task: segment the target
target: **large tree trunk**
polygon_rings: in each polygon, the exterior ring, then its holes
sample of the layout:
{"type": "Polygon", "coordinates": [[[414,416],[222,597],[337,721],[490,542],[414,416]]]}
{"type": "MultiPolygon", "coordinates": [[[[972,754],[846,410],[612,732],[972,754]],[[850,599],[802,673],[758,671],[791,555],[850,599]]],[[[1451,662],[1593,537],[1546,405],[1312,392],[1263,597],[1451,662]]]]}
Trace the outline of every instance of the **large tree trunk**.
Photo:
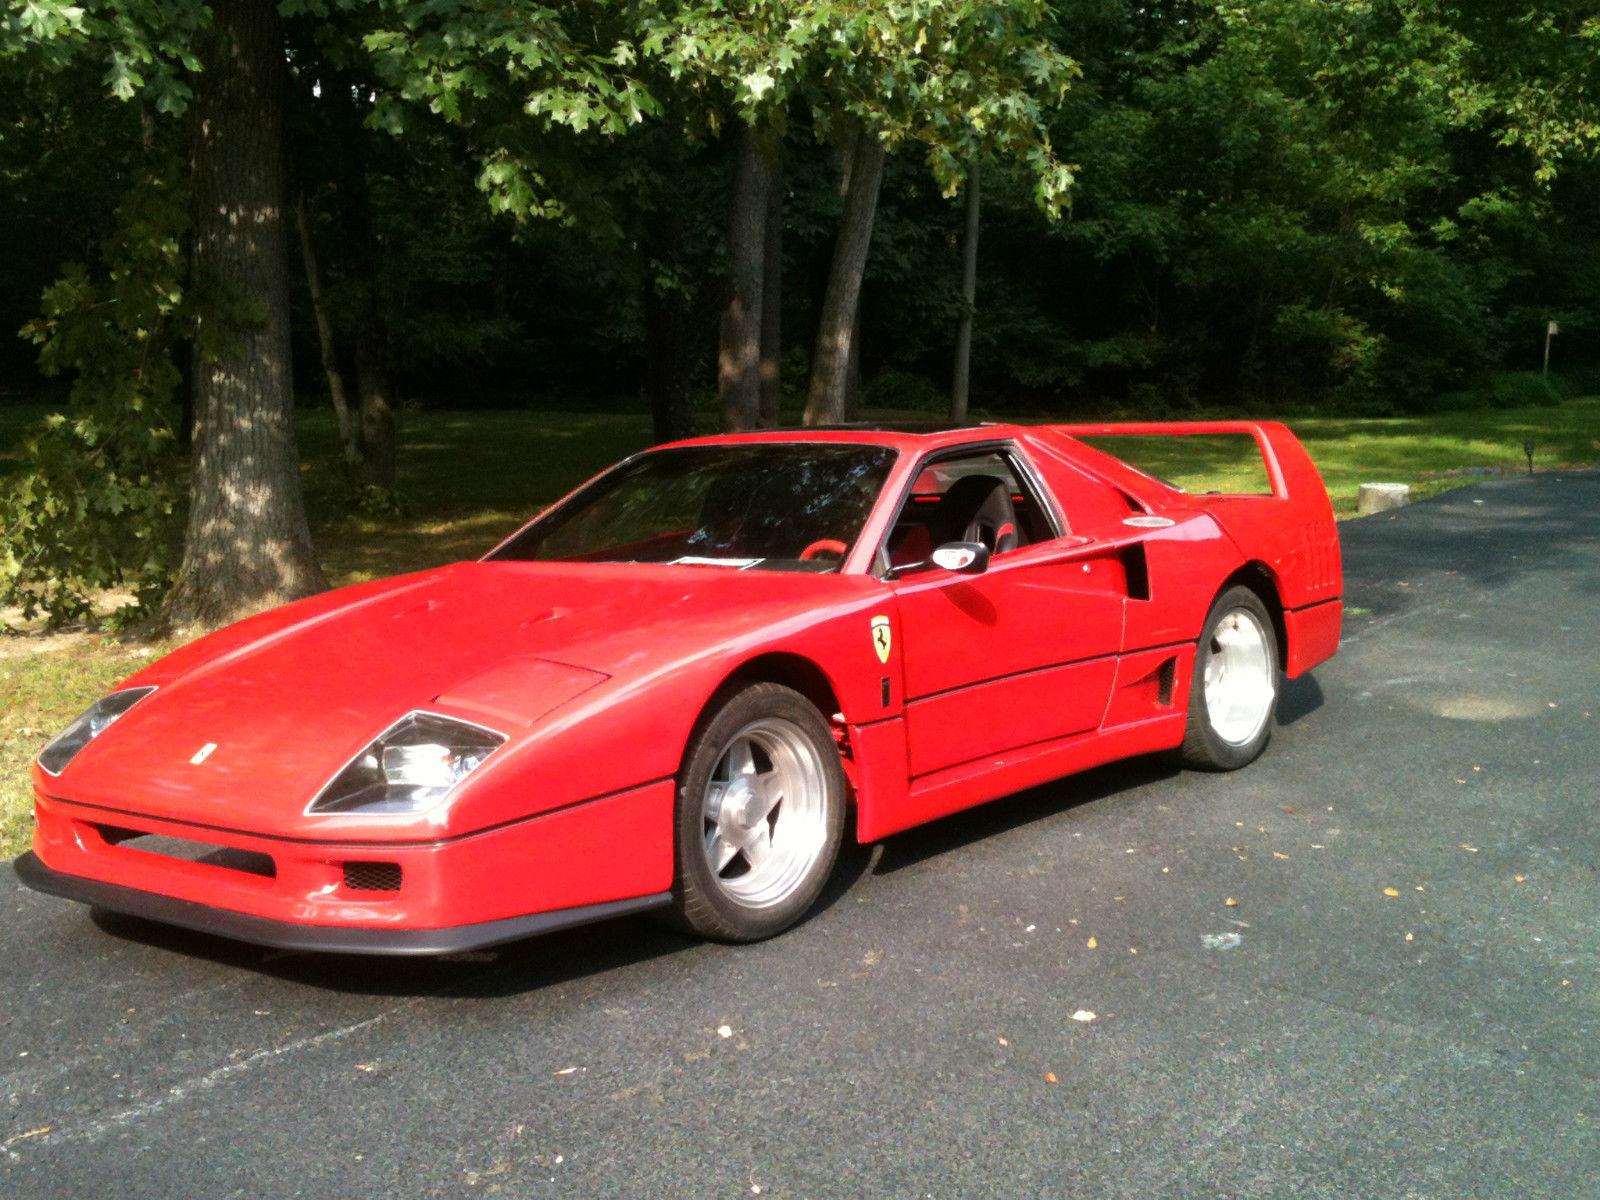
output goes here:
{"type": "Polygon", "coordinates": [[[761,317],[768,192],[771,187],[771,161],[754,129],[740,125],[728,237],[731,279],[728,300],[721,322],[718,387],[724,429],[732,431],[753,428],[759,423],[761,317]]]}
{"type": "Polygon", "coordinates": [[[654,439],[659,443],[691,437],[696,431],[688,365],[687,338],[689,299],[680,288],[669,285],[664,289],[655,282],[658,274],[676,278],[682,257],[681,223],[675,211],[665,207],[653,215],[646,229],[647,255],[643,296],[648,344],[646,391],[650,400],[654,439]]]}
{"type": "Polygon", "coordinates": [[[961,424],[967,420],[969,392],[971,344],[975,311],[977,256],[980,227],[980,185],[978,164],[975,159],[969,168],[965,206],[965,227],[962,248],[962,307],[957,333],[950,413],[952,423],[961,424]]]}
{"type": "Polygon", "coordinates": [[[193,224],[193,283],[203,355],[196,366],[194,443],[188,523],[179,575],[163,609],[167,622],[176,627],[215,626],[252,612],[317,591],[327,586],[312,547],[301,491],[290,356],[287,257],[282,168],[284,48],[274,0],[215,0],[211,25],[198,39],[191,141],[193,224]]]}
{"type": "Polygon", "coordinates": [[[783,263],[784,199],[782,164],[775,152],[767,199],[762,286],[759,382],[760,424],[769,428],[782,424],[782,285],[783,263]]]}
{"type": "Polygon", "coordinates": [[[849,184],[823,303],[804,415],[806,425],[840,422],[845,418],[858,307],[886,154],[882,142],[869,130],[864,130],[857,137],[849,171],[849,184]]]}
{"type": "Polygon", "coordinates": [[[360,432],[348,401],[343,373],[339,365],[335,337],[323,292],[320,263],[303,191],[296,191],[294,209],[310,303],[317,332],[321,363],[335,413],[344,460],[349,468],[360,462],[362,454],[360,432]]]}

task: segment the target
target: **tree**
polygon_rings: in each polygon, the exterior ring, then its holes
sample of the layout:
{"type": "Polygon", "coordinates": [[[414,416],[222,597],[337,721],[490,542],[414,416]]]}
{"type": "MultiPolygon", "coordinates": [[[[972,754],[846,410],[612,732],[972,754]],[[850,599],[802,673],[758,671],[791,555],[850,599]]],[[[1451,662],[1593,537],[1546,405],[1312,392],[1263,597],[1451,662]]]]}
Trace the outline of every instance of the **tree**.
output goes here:
{"type": "Polygon", "coordinates": [[[761,424],[761,391],[762,345],[765,317],[768,217],[775,185],[774,154],[755,130],[743,125],[738,132],[728,243],[731,275],[728,300],[723,314],[718,369],[718,389],[724,430],[743,430],[761,424]]]}
{"type": "Polygon", "coordinates": [[[272,0],[214,0],[212,25],[196,39],[197,72],[191,125],[192,253],[193,289],[201,299],[194,378],[195,422],[188,521],[178,577],[163,607],[164,618],[176,627],[213,626],[326,587],[314,553],[301,494],[289,341],[287,251],[283,173],[284,65],[282,28],[272,0]]]}
{"type": "MultiPolygon", "coordinates": [[[[660,64],[683,91],[712,107],[714,125],[724,110],[756,130],[779,124],[790,102],[804,104],[821,134],[848,148],[848,182],[817,334],[805,415],[807,422],[842,420],[851,365],[856,357],[859,302],[886,153],[906,143],[921,144],[940,189],[953,195],[973,154],[984,149],[1025,164],[1035,179],[1038,201],[1052,213],[1064,203],[1072,175],[1051,148],[1044,114],[1063,94],[1077,68],[1043,36],[1048,12],[1039,0],[859,3],[825,0],[801,4],[713,3],[653,6],[642,21],[641,55],[660,64]]],[[[756,188],[735,189],[733,229],[754,229],[758,213],[738,213],[739,205],[762,205],[766,197],[756,188]]],[[[735,255],[737,287],[745,287],[748,267],[742,252],[735,255]]],[[[750,344],[724,349],[725,360],[744,363],[750,344]]]]}
{"type": "Polygon", "coordinates": [[[850,372],[858,357],[859,303],[884,166],[886,147],[874,131],[862,128],[854,135],[844,190],[845,200],[820,314],[804,416],[806,424],[837,422],[846,419],[850,372]]]}
{"type": "Polygon", "coordinates": [[[152,114],[181,114],[188,106],[197,80],[200,94],[190,151],[194,258],[186,310],[196,324],[198,421],[188,528],[177,584],[168,597],[166,618],[178,625],[214,623],[324,586],[310,544],[300,492],[289,364],[281,166],[283,48],[277,6],[269,0],[221,0],[209,9],[196,5],[153,5],[134,0],[110,0],[87,8],[48,0],[32,0],[8,13],[5,54],[29,56],[58,70],[86,58],[108,62],[105,81],[112,96],[137,101],[152,114]]]}

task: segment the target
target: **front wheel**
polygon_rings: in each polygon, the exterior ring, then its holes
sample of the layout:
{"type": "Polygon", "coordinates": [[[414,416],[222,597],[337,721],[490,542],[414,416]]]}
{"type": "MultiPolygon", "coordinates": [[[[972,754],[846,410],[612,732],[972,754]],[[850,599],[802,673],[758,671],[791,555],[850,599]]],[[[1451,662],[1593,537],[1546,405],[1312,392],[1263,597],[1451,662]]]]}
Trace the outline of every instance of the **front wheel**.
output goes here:
{"type": "Polygon", "coordinates": [[[1209,612],[1196,652],[1185,736],[1179,756],[1187,766],[1212,770],[1233,770],[1249,764],[1263,752],[1270,738],[1279,692],[1278,648],[1270,616],[1258,595],[1246,587],[1234,587],[1221,594],[1209,612]]]}
{"type": "Polygon", "coordinates": [[[775,683],[758,683],[731,695],[696,731],[679,776],[675,836],[676,856],[675,923],[706,938],[743,943],[773,936],[796,922],[816,901],[836,859],[843,834],[846,786],[839,753],[831,728],[816,708],[799,693],[775,683]]]}

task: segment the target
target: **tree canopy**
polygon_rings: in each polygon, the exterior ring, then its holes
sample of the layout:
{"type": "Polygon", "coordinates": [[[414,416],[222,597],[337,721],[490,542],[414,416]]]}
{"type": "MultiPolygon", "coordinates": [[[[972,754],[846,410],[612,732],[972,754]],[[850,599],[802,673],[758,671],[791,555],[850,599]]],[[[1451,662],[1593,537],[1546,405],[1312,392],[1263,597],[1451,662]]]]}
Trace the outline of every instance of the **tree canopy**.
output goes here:
{"type": "MultiPolygon", "coordinates": [[[[992,412],[1401,411],[1552,395],[1564,373],[1593,369],[1600,297],[1600,16],[1579,0],[1164,0],[1142,3],[945,0],[600,0],[583,4],[420,0],[4,0],[0,48],[0,322],[25,336],[0,342],[6,395],[57,397],[61,413],[34,434],[0,487],[0,592],[66,619],[105,587],[132,586],[149,610],[196,547],[195,514],[219,484],[185,472],[229,423],[292,419],[294,403],[338,406],[351,511],[392,510],[408,405],[650,407],[661,437],[716,425],[840,419],[865,406],[945,412],[953,362],[974,407],[992,412]],[[218,23],[271,11],[281,115],[209,144],[194,137],[196,102],[236,61],[206,56],[218,23]],[[277,231],[261,262],[233,264],[218,287],[197,192],[276,157],[288,173],[258,180],[255,201],[277,231]],[[282,371],[212,410],[206,366],[238,352],[259,363],[265,328],[283,329],[282,371]],[[1550,323],[1561,329],[1553,384],[1535,372],[1550,323]],[[982,210],[962,194],[975,168],[983,177],[982,210]],[[251,143],[221,176],[222,155],[251,143]]],[[[310,550],[293,569],[264,563],[219,585],[218,617],[318,586],[310,550]]],[[[267,510],[298,504],[294,472],[279,467],[267,510]]]]}

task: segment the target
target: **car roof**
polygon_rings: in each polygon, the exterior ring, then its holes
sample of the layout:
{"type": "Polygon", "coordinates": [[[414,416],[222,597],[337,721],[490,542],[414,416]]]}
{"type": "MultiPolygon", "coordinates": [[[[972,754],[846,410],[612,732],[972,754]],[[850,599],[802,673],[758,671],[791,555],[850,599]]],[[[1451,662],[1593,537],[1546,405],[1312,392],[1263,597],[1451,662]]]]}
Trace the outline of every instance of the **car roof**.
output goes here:
{"type": "Polygon", "coordinates": [[[797,427],[786,427],[738,433],[712,435],[669,443],[670,447],[809,442],[884,446],[902,450],[919,451],[1010,436],[1014,431],[1014,426],[985,423],[955,425],[932,422],[882,423],[863,422],[797,427]]]}

